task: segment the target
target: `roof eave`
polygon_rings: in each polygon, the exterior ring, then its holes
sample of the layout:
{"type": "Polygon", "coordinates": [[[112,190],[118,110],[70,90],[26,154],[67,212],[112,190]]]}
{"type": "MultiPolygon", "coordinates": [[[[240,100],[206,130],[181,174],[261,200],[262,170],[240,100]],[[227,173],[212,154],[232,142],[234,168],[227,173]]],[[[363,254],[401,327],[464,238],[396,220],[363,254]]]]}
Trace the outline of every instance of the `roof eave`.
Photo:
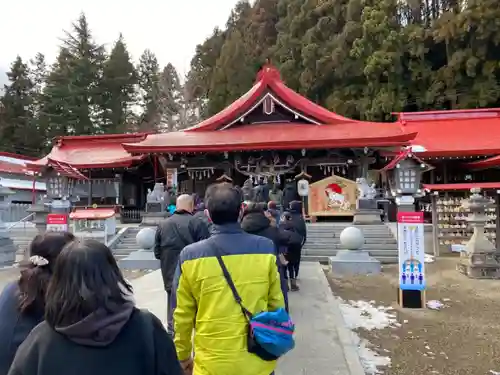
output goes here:
{"type": "Polygon", "coordinates": [[[283,150],[304,149],[339,148],[378,147],[405,146],[416,136],[416,133],[407,133],[388,137],[356,139],[334,139],[330,140],[320,139],[306,142],[305,144],[303,140],[297,140],[286,142],[280,142],[278,143],[271,141],[231,144],[230,145],[222,144],[187,145],[183,146],[171,145],[164,145],[158,146],[134,144],[123,144],[124,149],[131,153],[138,154],[168,152],[174,153],[185,152],[214,152],[237,151],[266,150],[283,150]]]}

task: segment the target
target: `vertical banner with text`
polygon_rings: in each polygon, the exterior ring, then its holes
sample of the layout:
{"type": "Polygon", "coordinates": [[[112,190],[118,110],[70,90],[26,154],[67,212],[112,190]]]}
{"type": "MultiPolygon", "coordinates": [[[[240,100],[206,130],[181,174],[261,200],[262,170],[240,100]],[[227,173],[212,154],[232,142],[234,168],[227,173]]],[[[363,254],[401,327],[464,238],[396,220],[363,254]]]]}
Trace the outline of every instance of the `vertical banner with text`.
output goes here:
{"type": "Polygon", "coordinates": [[[426,286],[425,271],[424,227],[424,216],[423,212],[400,212],[397,214],[398,228],[398,247],[399,269],[399,286],[401,290],[425,290],[426,286]]]}

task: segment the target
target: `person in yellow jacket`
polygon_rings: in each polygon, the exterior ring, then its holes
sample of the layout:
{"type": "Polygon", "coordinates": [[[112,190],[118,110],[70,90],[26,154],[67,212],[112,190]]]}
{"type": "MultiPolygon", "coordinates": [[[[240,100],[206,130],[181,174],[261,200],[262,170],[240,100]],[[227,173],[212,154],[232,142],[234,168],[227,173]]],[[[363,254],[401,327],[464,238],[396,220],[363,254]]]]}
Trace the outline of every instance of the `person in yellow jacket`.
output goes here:
{"type": "Polygon", "coordinates": [[[235,187],[218,185],[209,187],[206,197],[206,207],[213,224],[211,238],[187,246],[181,253],[174,281],[174,291],[172,304],[174,309],[174,340],[179,360],[187,374],[202,375],[270,375],[275,369],[277,361],[265,361],[247,351],[247,340],[248,324],[224,277],[216,256],[221,255],[246,308],[254,314],[264,311],[272,311],[285,307],[276,260],[276,253],[273,242],[266,238],[246,233],[240,228],[239,221],[242,204],[242,193],[235,187]]]}

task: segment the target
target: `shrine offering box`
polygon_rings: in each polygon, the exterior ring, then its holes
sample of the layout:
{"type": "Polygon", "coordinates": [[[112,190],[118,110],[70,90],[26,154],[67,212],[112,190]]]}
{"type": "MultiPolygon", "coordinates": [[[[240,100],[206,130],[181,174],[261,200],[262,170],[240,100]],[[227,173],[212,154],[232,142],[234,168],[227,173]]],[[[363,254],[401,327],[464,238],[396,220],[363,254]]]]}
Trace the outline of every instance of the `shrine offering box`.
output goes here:
{"type": "Polygon", "coordinates": [[[115,211],[110,208],[91,208],[87,209],[78,209],[70,214],[71,224],[73,230],[73,234],[77,237],[82,238],[92,238],[104,242],[106,245],[111,238],[116,234],[116,224],[115,211]]]}

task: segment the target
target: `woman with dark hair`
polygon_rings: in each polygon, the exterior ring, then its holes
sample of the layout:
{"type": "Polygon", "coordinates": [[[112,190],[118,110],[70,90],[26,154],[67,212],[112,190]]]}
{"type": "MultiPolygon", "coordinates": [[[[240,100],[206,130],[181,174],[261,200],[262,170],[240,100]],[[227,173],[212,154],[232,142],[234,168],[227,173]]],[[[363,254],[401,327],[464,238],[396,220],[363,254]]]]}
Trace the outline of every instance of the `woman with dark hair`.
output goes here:
{"type": "Polygon", "coordinates": [[[178,361],[173,342],[158,318],[148,311],[138,310],[134,305],[131,286],[125,281],[109,248],[100,242],[92,240],[73,241],[63,249],[56,262],[53,276],[48,287],[45,310],[45,320],[34,329],[19,348],[8,375],[48,375],[61,374],[84,375],[106,375],[110,374],[131,375],[154,374],[171,375],[182,375],[182,370],[178,361]]]}
{"type": "Polygon", "coordinates": [[[21,271],[19,280],[11,283],[5,287],[0,296],[0,375],[6,375],[14,358],[17,349],[36,325],[43,321],[45,304],[45,296],[56,259],[65,245],[74,240],[74,236],[70,233],[47,232],[34,238],[29,247],[29,259],[21,263],[21,271]]]}

